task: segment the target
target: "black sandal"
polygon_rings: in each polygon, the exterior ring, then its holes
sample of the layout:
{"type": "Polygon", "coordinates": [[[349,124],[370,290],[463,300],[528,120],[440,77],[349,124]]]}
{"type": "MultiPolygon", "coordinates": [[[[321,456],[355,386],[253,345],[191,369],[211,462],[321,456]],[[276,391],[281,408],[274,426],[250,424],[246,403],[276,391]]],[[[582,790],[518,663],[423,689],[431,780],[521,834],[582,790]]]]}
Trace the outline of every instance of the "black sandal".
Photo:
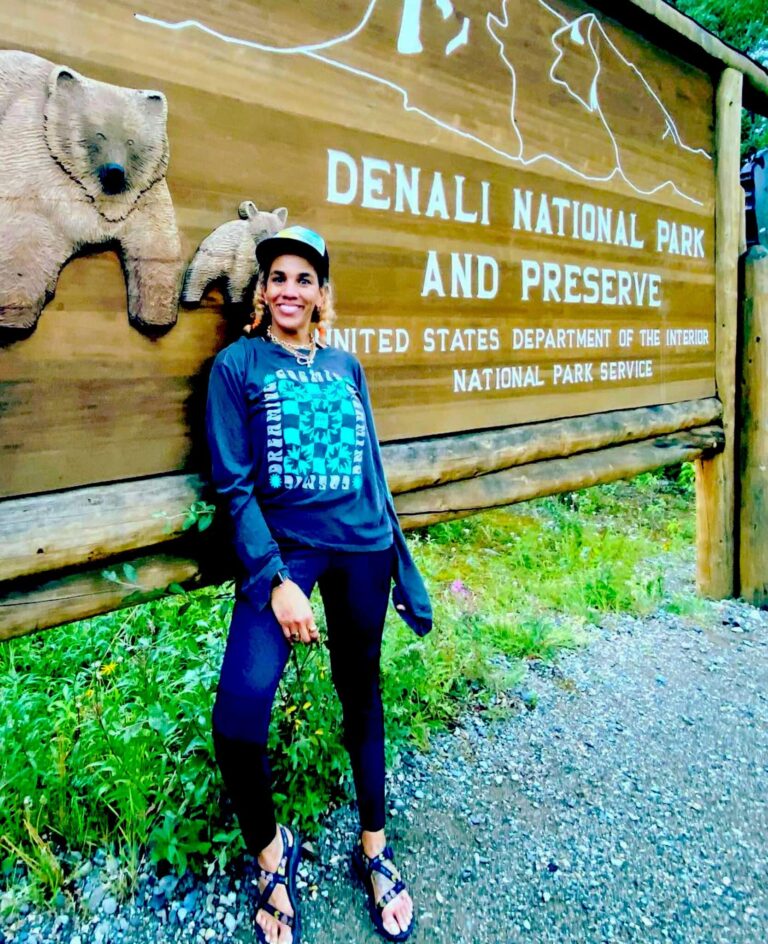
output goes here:
{"type": "Polygon", "coordinates": [[[363,852],[362,844],[358,843],[352,850],[352,862],[355,873],[366,891],[369,911],[376,930],[389,941],[398,942],[404,941],[411,935],[415,925],[415,915],[412,916],[409,926],[395,934],[390,933],[383,924],[382,915],[383,910],[406,886],[395,864],[392,848],[388,845],[375,857],[370,858],[363,852]],[[380,873],[394,884],[376,901],[372,875],[375,871],[380,873]]]}
{"type": "MultiPolygon", "coordinates": [[[[283,846],[283,854],[277,870],[273,872],[267,871],[259,866],[258,881],[266,881],[260,893],[255,911],[262,910],[292,930],[292,944],[300,944],[300,920],[296,884],[296,873],[301,855],[301,848],[297,838],[280,825],[279,827],[283,846]],[[281,884],[285,885],[289,901],[294,912],[293,916],[284,913],[268,901],[276,886],[281,884]]],[[[256,939],[260,944],[268,944],[263,929],[255,922],[256,939]]]]}

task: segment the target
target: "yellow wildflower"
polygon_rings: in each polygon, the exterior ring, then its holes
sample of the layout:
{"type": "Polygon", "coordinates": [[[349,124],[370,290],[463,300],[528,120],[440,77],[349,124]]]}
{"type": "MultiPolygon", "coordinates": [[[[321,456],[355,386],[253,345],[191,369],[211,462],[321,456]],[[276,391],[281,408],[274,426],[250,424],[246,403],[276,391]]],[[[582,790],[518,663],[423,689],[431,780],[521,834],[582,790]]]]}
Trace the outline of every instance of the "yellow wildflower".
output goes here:
{"type": "Polygon", "coordinates": [[[105,676],[112,674],[116,670],[117,666],[116,662],[113,661],[106,664],[102,665],[100,669],[100,675],[105,676]]]}

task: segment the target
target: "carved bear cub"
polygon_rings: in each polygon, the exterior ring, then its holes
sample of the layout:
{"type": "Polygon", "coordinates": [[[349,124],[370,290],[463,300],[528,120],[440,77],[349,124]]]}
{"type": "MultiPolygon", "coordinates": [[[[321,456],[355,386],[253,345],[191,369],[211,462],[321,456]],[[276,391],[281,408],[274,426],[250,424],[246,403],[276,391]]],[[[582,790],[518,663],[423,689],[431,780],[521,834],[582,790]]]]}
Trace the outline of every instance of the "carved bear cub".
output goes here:
{"type": "Polygon", "coordinates": [[[22,52],[0,51],[0,328],[33,329],[44,305],[54,293],[61,268],[73,254],[92,246],[114,245],[121,257],[126,279],[129,320],[138,328],[157,331],[169,328],[176,322],[181,260],[180,243],[171,199],[165,178],[169,157],[166,98],[159,92],[128,89],[86,78],[71,69],[22,52]]]}
{"type": "Polygon", "coordinates": [[[288,213],[286,208],[280,207],[271,212],[259,211],[252,201],[243,201],[238,210],[240,219],[229,221],[219,226],[202,241],[185,274],[182,301],[191,306],[199,304],[208,286],[217,281],[222,281],[226,299],[230,304],[238,305],[251,300],[246,297],[248,288],[257,273],[256,246],[263,238],[274,235],[284,228],[288,213]]]}

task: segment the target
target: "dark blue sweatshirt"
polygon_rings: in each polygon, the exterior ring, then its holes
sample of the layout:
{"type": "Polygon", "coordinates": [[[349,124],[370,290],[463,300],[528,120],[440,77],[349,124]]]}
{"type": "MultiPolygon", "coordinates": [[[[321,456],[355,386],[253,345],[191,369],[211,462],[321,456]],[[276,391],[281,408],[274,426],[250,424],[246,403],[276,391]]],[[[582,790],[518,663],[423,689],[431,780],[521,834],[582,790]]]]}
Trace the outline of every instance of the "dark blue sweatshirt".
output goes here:
{"type": "Polygon", "coordinates": [[[246,573],[239,589],[259,608],[269,603],[272,577],[283,567],[280,547],[307,547],[353,551],[384,550],[394,542],[397,552],[394,598],[397,611],[419,635],[431,629],[431,609],[424,585],[405,544],[385,478],[362,365],[350,354],[330,347],[319,349],[311,367],[300,367],[292,354],[266,339],[244,337],[218,353],[210,375],[207,411],[207,429],[214,485],[225,500],[233,523],[235,548],[246,573]]]}

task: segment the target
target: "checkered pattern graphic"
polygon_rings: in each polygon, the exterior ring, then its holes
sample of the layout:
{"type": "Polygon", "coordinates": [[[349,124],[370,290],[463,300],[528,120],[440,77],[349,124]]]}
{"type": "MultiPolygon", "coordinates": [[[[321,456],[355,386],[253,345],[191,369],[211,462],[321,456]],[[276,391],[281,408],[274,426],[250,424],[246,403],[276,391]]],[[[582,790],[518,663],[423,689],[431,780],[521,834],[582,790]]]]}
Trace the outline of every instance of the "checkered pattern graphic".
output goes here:
{"type": "Polygon", "coordinates": [[[356,442],[362,442],[365,432],[365,421],[359,405],[356,410],[357,395],[354,386],[342,378],[327,379],[320,382],[313,380],[300,380],[285,376],[276,378],[277,391],[280,403],[283,444],[282,468],[283,476],[282,484],[294,487],[299,483],[308,488],[317,488],[321,476],[324,488],[359,488],[361,481],[360,447],[356,448],[356,442]]]}

